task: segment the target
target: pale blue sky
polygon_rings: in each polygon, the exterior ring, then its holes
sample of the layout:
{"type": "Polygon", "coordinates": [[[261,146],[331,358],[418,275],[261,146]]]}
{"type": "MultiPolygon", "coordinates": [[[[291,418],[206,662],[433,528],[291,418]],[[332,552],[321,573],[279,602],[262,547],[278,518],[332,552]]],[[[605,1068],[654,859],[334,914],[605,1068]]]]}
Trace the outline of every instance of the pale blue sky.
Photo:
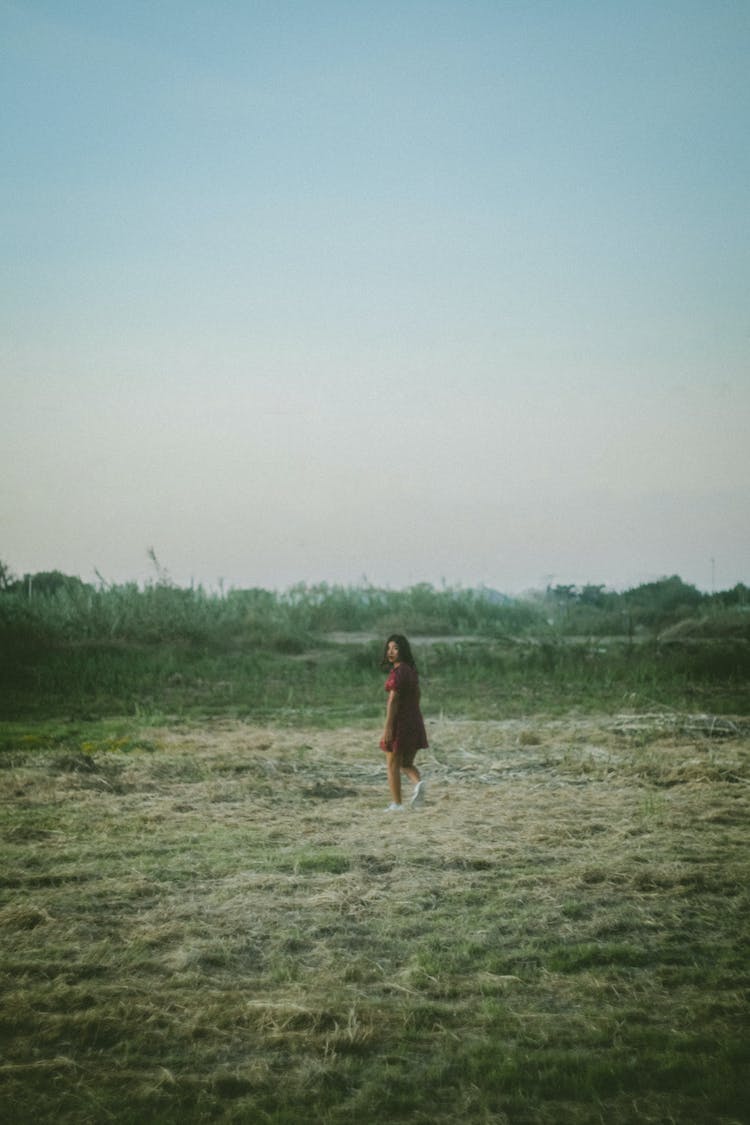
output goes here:
{"type": "Polygon", "coordinates": [[[554,581],[630,585],[674,572],[706,589],[750,581],[748,480],[750,400],[750,4],[743,2],[520,2],[285,2],[0,2],[0,97],[3,147],[0,432],[0,557],[17,572],[53,569],[116,581],[148,577],[150,545],[177,581],[285,587],[297,581],[486,584],[512,592],[554,581]]]}

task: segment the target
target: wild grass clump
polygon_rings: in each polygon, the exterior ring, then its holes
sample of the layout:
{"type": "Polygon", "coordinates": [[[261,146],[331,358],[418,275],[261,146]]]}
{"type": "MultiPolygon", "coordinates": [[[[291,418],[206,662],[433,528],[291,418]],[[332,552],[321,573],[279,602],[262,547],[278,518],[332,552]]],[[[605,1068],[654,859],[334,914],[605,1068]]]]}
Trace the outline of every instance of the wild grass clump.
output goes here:
{"type": "Polygon", "coordinates": [[[733,729],[692,713],[629,711],[583,719],[428,720],[431,748],[421,756],[430,791],[423,812],[387,817],[384,771],[373,728],[361,722],[326,731],[217,719],[209,724],[152,727],[79,724],[4,730],[0,792],[4,862],[0,883],[1,987],[0,1115],[12,1122],[260,1122],[295,1125],[302,1121],[568,1125],[653,1123],[735,1125],[746,1120],[749,879],[746,827],[750,804],[748,720],[736,718],[733,729]]]}

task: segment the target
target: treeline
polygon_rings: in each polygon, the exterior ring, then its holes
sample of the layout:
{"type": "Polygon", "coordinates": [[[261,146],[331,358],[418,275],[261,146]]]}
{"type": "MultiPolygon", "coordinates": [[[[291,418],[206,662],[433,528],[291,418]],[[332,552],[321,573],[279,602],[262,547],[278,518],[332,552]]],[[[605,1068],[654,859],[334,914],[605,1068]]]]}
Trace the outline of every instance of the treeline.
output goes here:
{"type": "Polygon", "coordinates": [[[689,636],[750,636],[750,589],[742,583],[722,592],[706,594],[674,575],[618,593],[602,585],[556,586],[515,599],[490,589],[438,588],[424,582],[399,591],[368,585],[353,587],[325,584],[300,584],[280,593],[259,588],[209,591],[200,586],[180,587],[157,565],[156,579],[145,584],[91,584],[54,570],[16,578],[0,562],[0,637],[6,645],[66,642],[124,642],[145,644],[176,641],[200,644],[252,643],[282,652],[301,652],[322,635],[339,632],[384,634],[395,629],[416,635],[469,635],[491,638],[532,636],[655,637],[671,630],[689,636]]]}

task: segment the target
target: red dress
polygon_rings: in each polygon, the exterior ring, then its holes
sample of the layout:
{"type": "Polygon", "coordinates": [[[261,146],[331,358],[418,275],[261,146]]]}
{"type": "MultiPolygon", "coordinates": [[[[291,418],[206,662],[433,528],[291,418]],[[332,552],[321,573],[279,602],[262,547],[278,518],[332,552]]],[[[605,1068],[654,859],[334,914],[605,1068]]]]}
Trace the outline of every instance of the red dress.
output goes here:
{"type": "MultiPolygon", "coordinates": [[[[423,719],[420,709],[420,689],[418,672],[404,662],[393,668],[386,681],[385,688],[386,692],[396,691],[399,695],[394,727],[394,737],[390,748],[401,753],[405,760],[412,759],[417,750],[427,748],[428,742],[423,719]]],[[[380,747],[385,752],[386,748],[381,738],[380,747]]]]}

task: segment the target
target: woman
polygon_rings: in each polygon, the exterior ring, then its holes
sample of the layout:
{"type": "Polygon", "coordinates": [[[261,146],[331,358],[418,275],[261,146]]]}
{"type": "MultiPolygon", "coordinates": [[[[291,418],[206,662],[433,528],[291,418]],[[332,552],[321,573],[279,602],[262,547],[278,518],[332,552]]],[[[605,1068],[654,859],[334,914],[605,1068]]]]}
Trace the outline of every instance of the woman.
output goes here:
{"type": "Polygon", "coordinates": [[[410,802],[413,807],[418,807],[424,803],[426,785],[414,763],[415,753],[429,745],[420,708],[420,690],[418,673],[408,640],[402,634],[393,634],[386,640],[382,665],[392,668],[384,686],[388,696],[385,726],[380,746],[387,756],[388,781],[392,800],[386,812],[403,812],[401,785],[402,771],[416,785],[410,802]]]}

